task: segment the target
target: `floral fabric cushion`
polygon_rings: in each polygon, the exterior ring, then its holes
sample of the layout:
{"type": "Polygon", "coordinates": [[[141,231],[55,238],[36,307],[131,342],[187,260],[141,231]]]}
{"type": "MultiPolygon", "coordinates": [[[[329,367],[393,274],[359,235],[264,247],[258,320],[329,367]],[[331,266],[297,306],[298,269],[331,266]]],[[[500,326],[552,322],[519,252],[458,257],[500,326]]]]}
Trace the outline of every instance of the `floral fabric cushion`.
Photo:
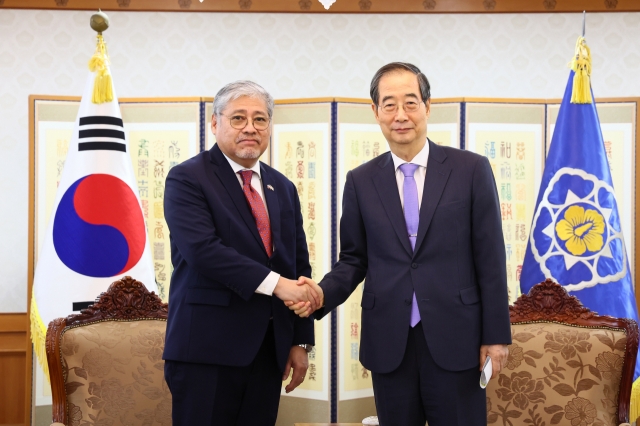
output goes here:
{"type": "Polygon", "coordinates": [[[69,329],[61,336],[61,352],[64,378],[68,404],[69,426],[131,426],[135,425],[150,426],[171,426],[171,395],[164,379],[164,362],[161,358],[164,349],[166,322],[159,320],[141,320],[137,321],[106,321],[69,329]]]}
{"type": "Polygon", "coordinates": [[[561,324],[541,322],[528,324],[511,324],[513,344],[509,346],[509,354],[507,365],[498,376],[492,378],[487,388],[487,404],[488,424],[534,425],[609,426],[617,425],[617,398],[621,376],[626,339],[625,332],[602,329],[593,329],[561,324]]]}

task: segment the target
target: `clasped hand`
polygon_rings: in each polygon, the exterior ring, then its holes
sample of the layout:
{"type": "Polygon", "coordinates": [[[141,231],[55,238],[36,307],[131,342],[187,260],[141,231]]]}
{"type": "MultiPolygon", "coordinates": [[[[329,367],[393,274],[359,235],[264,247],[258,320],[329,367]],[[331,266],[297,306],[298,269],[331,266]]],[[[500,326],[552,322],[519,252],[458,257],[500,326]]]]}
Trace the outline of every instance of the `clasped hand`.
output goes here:
{"type": "Polygon", "coordinates": [[[285,305],[297,315],[303,318],[308,316],[324,305],[324,297],[323,290],[312,279],[305,277],[301,277],[296,281],[280,277],[273,293],[279,298],[284,301],[285,305]]]}

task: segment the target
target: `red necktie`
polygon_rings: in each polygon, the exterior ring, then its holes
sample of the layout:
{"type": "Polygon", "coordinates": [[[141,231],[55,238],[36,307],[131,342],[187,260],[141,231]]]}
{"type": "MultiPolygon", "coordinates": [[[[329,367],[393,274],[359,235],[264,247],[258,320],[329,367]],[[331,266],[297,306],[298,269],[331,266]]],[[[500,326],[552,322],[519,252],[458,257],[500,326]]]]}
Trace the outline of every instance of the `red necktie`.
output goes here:
{"type": "Polygon", "coordinates": [[[266,211],[263,200],[251,185],[251,181],[253,173],[254,172],[250,170],[238,171],[241,176],[243,183],[243,191],[246,199],[251,209],[253,215],[261,238],[267,253],[270,258],[272,254],[272,238],[269,218],[266,211]]]}

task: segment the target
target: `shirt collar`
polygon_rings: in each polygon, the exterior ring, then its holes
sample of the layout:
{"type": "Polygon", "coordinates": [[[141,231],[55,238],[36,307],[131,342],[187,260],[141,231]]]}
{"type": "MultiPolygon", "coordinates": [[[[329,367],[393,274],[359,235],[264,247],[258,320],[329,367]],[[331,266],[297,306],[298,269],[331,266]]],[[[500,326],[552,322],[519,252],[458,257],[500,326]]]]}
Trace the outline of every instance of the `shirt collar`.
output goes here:
{"type": "Polygon", "coordinates": [[[229,163],[233,170],[236,174],[241,171],[246,170],[250,170],[257,174],[259,178],[261,178],[260,167],[260,161],[257,161],[255,165],[251,168],[247,168],[241,165],[240,165],[231,159],[223,153],[224,156],[229,163]]]}
{"type": "Polygon", "coordinates": [[[395,170],[397,170],[399,166],[403,164],[408,163],[416,164],[422,167],[427,167],[428,158],[429,154],[429,141],[427,140],[422,150],[416,154],[416,156],[410,161],[406,161],[400,158],[393,153],[391,153],[394,165],[395,170]]]}

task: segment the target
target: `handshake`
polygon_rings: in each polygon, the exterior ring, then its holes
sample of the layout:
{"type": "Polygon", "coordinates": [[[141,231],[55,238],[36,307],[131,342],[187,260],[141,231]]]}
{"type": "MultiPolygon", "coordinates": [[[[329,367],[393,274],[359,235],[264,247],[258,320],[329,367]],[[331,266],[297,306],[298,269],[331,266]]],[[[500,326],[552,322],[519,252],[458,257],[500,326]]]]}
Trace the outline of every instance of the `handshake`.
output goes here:
{"type": "Polygon", "coordinates": [[[311,278],[301,277],[296,281],[280,277],[276,286],[274,289],[273,294],[284,301],[285,305],[297,315],[303,318],[307,317],[324,305],[324,297],[323,290],[311,278]]]}

